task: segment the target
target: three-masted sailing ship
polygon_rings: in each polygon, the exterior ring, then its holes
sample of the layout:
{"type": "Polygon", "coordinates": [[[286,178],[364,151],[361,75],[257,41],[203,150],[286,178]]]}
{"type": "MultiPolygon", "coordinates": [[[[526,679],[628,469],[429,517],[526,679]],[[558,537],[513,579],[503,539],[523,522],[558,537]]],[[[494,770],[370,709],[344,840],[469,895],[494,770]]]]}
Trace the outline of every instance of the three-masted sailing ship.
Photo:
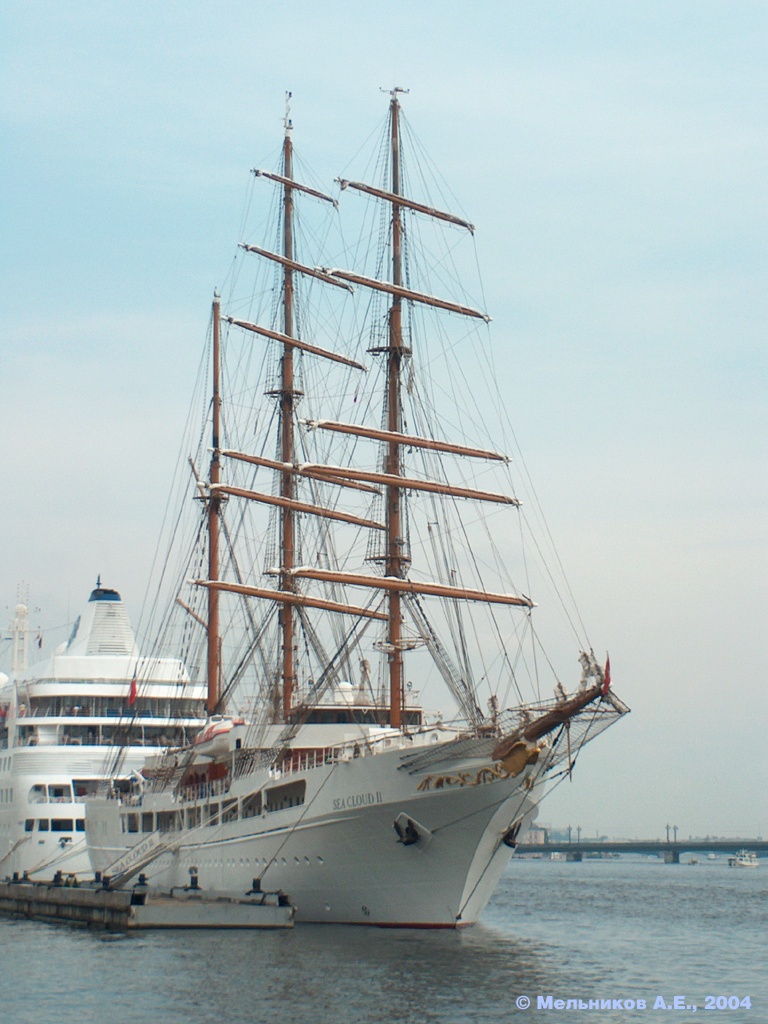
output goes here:
{"type": "Polygon", "coordinates": [[[173,607],[182,620],[187,663],[204,643],[210,722],[196,745],[175,749],[145,766],[142,778],[88,802],[87,833],[93,867],[117,885],[141,871],[150,886],[183,885],[193,873],[201,886],[218,891],[285,890],[297,906],[297,921],[456,928],[476,921],[548,786],[569,775],[581,747],[627,711],[586,643],[581,653],[582,672],[570,695],[554,674],[555,696],[542,700],[539,637],[532,624],[534,602],[512,583],[529,565],[511,552],[511,537],[520,534],[521,503],[511,487],[510,460],[485,437],[496,418],[488,400],[471,398],[470,327],[478,325],[486,349],[488,316],[466,300],[434,296],[460,235],[474,235],[472,224],[439,208],[419,177],[412,199],[403,158],[408,131],[397,90],[392,90],[379,161],[378,185],[339,178],[346,204],[363,203],[363,220],[379,221],[371,268],[360,257],[349,270],[304,259],[300,244],[322,238],[301,227],[298,206],[326,207],[337,218],[338,199],[299,179],[287,113],[279,172],[255,171],[258,187],[272,191],[279,243],[270,248],[242,242],[227,312],[216,294],[213,304],[208,479],[199,472],[201,454],[190,458],[199,537],[206,555],[189,555],[173,607]],[[452,236],[431,277],[419,277],[418,257],[427,251],[423,227],[452,236]],[[254,261],[267,279],[249,291],[240,284],[245,261],[254,261]],[[448,411],[445,428],[438,417],[441,401],[448,411]],[[345,313],[329,314],[337,296],[345,313]],[[450,706],[429,711],[438,698],[450,706]]]}

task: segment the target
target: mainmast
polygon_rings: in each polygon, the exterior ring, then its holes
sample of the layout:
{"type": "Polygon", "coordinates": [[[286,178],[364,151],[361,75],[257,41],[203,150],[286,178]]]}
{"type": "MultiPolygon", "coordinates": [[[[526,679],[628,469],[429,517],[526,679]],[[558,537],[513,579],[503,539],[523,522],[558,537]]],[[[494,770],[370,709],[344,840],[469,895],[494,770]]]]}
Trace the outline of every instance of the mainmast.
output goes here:
{"type": "MultiPolygon", "coordinates": [[[[387,356],[387,428],[392,433],[402,433],[401,366],[405,353],[402,334],[402,296],[394,294],[389,313],[389,342],[387,356]]],[[[400,728],[402,724],[403,675],[401,592],[393,589],[389,592],[388,611],[387,648],[389,660],[390,707],[390,723],[393,728],[400,728]]],[[[387,485],[386,490],[386,545],[385,576],[403,578],[410,560],[402,527],[401,505],[402,489],[396,485],[387,485]]],[[[403,90],[396,88],[391,91],[390,114],[391,186],[393,195],[398,196],[402,193],[400,150],[400,107],[397,94],[403,90]]],[[[400,204],[392,202],[392,281],[397,288],[402,287],[403,280],[402,238],[403,232],[400,204]]],[[[385,474],[397,477],[401,476],[401,446],[397,440],[388,440],[386,449],[385,474]]]]}
{"type": "MultiPolygon", "coordinates": [[[[219,522],[222,497],[219,487],[221,476],[220,449],[220,427],[221,405],[220,382],[220,295],[215,291],[212,311],[213,363],[212,432],[212,454],[210,468],[210,492],[208,502],[208,527],[209,549],[208,581],[219,581],[219,522]]],[[[212,585],[208,590],[207,658],[208,688],[206,706],[209,715],[216,712],[220,694],[219,590],[212,585]]]]}
{"type": "MultiPolygon", "coordinates": [[[[292,123],[289,116],[290,92],[286,98],[286,111],[283,156],[283,256],[287,262],[283,264],[283,333],[290,339],[294,334],[294,271],[290,264],[294,258],[293,229],[293,174],[292,123]]],[[[294,461],[294,407],[295,403],[293,346],[284,343],[281,364],[280,401],[280,441],[281,457],[284,464],[291,465],[294,461]]],[[[292,604],[282,603],[280,614],[282,641],[282,718],[287,721],[292,707],[295,684],[294,645],[294,618],[292,604]]],[[[295,563],[295,514],[291,504],[285,504],[281,509],[280,548],[282,573],[279,588],[285,592],[294,590],[291,573],[295,563]]],[[[281,473],[280,495],[288,503],[295,500],[294,474],[288,470],[281,473]]]]}

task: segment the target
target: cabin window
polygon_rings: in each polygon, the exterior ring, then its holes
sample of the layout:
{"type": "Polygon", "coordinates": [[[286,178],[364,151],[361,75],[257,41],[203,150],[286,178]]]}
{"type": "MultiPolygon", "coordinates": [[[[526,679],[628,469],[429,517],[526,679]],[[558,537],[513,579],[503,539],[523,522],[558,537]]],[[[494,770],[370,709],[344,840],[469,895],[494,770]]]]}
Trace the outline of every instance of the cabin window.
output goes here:
{"type": "Polygon", "coordinates": [[[59,802],[57,803],[71,802],[72,798],[72,793],[70,785],[48,785],[48,797],[50,802],[59,802]]]}
{"type": "Polygon", "coordinates": [[[127,831],[130,833],[137,833],[139,830],[138,817],[138,813],[128,813],[126,817],[127,817],[127,831]]]}
{"type": "Polygon", "coordinates": [[[262,795],[260,790],[242,799],[242,804],[241,817],[244,819],[260,816],[262,809],[262,795]]]}
{"type": "Polygon", "coordinates": [[[160,832],[168,832],[179,831],[181,827],[180,814],[175,811],[157,812],[157,827],[160,832]]]}
{"type": "Polygon", "coordinates": [[[222,822],[224,823],[238,820],[238,803],[236,799],[225,800],[222,805],[222,822]]]}
{"type": "Polygon", "coordinates": [[[265,791],[265,808],[267,812],[272,812],[303,804],[305,801],[306,783],[305,779],[270,788],[265,791]]]}
{"type": "Polygon", "coordinates": [[[186,809],[187,827],[191,829],[200,826],[202,819],[202,809],[199,807],[190,807],[186,809]]]}
{"type": "MultiPolygon", "coordinates": [[[[312,710],[306,718],[307,724],[358,724],[381,725],[386,724],[389,720],[389,713],[387,709],[376,707],[367,708],[353,707],[348,708],[320,707],[312,710]]],[[[404,724],[414,727],[422,725],[422,712],[416,709],[404,710],[403,718],[404,724]]]]}
{"type": "Polygon", "coordinates": [[[29,802],[34,803],[47,803],[47,793],[46,786],[42,784],[37,784],[32,786],[29,795],[29,802]]]}
{"type": "Polygon", "coordinates": [[[81,832],[85,832],[85,819],[76,819],[75,823],[75,827],[76,831],[81,832]]]}
{"type": "Polygon", "coordinates": [[[33,832],[35,819],[26,819],[24,828],[26,832],[33,832]]]}
{"type": "Polygon", "coordinates": [[[38,819],[38,831],[49,831],[50,827],[50,823],[48,819],[38,819]]]}
{"type": "Polygon", "coordinates": [[[141,815],[141,831],[145,833],[152,832],[153,830],[153,816],[152,812],[143,812],[141,815]]]}
{"type": "Polygon", "coordinates": [[[74,827],[73,819],[54,819],[51,820],[51,831],[56,832],[72,832],[74,827]]]}
{"type": "Polygon", "coordinates": [[[97,794],[99,782],[95,779],[74,779],[72,784],[74,791],[76,797],[85,797],[97,794]]]}
{"type": "Polygon", "coordinates": [[[206,823],[210,826],[219,825],[219,803],[212,803],[206,806],[206,823]]]}

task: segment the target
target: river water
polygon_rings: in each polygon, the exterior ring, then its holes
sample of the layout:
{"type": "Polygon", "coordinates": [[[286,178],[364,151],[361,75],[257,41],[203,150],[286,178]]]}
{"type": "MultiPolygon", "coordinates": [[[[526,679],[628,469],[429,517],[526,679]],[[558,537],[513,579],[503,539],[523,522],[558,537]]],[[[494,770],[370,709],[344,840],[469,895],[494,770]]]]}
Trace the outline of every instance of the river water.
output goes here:
{"type": "Polygon", "coordinates": [[[0,918],[0,1002],[3,1024],[146,1024],[152,1022],[191,1024],[493,1024],[672,1022],[704,1021],[713,1024],[768,1024],[768,862],[756,870],[729,869],[722,858],[693,865],[665,865],[656,860],[554,861],[512,860],[479,925],[459,932],[427,932],[304,925],[282,932],[161,932],[114,936],[90,930],[0,918]]]}

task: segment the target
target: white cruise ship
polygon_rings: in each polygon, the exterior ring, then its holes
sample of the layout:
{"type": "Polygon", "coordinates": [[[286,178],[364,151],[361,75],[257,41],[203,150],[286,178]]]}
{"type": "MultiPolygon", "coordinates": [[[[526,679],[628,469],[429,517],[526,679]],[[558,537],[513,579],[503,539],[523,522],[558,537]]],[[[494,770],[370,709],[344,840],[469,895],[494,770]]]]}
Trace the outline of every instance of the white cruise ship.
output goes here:
{"type": "Polygon", "coordinates": [[[31,877],[50,878],[58,871],[82,877],[91,873],[85,838],[84,798],[96,790],[99,780],[114,775],[125,777],[140,769],[148,757],[173,744],[183,744],[194,738],[204,721],[204,686],[191,683],[182,660],[141,657],[125,607],[118,591],[97,585],[90,596],[86,611],[76,620],[69,639],[38,664],[27,666],[28,612],[23,604],[17,605],[11,629],[13,656],[10,676],[0,675],[0,877],[27,874],[31,877]]]}

